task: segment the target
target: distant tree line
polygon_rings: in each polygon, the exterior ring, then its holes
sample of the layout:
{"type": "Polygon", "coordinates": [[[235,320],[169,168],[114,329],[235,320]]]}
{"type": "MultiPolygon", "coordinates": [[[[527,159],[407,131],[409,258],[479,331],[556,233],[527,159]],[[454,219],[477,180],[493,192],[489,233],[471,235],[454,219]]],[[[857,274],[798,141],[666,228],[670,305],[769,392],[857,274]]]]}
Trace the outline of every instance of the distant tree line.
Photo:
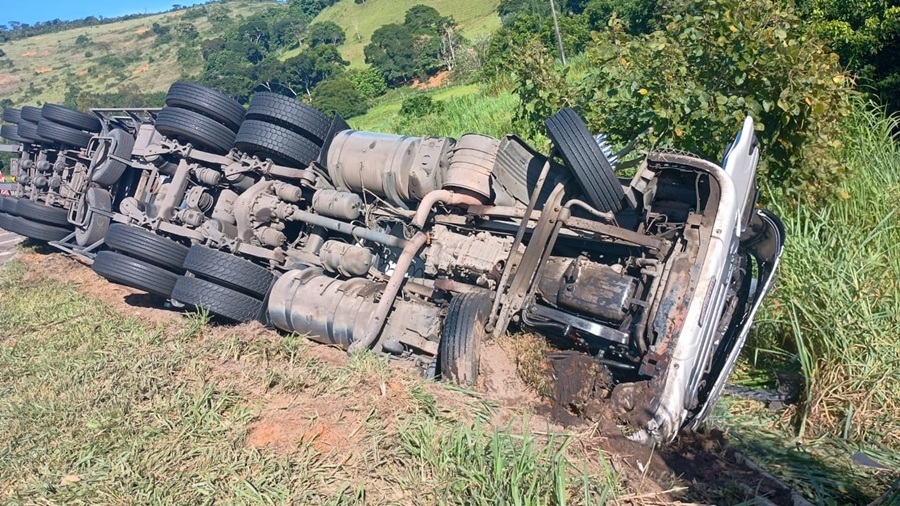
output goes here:
{"type": "MultiPolygon", "coordinates": [[[[0,25],[0,43],[73,29],[114,23],[151,16],[159,13],[133,14],[106,18],[102,16],[90,16],[80,19],[65,21],[58,19],[30,24],[12,20],[0,25]]],[[[225,3],[230,0],[209,0],[205,2],[191,5],[174,4],[169,12],[187,9],[201,5],[216,3],[225,3]]],[[[245,0],[249,1],[273,2],[276,0],[245,0]]]]}

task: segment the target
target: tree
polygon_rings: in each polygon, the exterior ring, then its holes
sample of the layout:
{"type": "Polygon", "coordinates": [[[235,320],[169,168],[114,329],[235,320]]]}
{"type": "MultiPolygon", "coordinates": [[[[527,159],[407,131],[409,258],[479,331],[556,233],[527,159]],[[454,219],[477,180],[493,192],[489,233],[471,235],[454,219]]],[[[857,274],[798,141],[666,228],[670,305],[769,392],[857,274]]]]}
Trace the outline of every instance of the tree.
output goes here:
{"type": "Polygon", "coordinates": [[[287,89],[296,96],[303,90],[310,97],[311,91],[319,83],[340,72],[345,67],[350,63],[342,59],[335,46],[326,44],[307,49],[296,56],[285,61],[280,75],[277,79],[278,83],[287,89]]]}
{"type": "Polygon", "coordinates": [[[289,18],[285,19],[279,19],[273,22],[272,29],[272,37],[277,47],[295,47],[300,45],[303,41],[306,29],[306,21],[299,18],[289,18]]]}
{"type": "Polygon", "coordinates": [[[346,39],[345,31],[340,26],[333,22],[328,21],[311,24],[307,29],[308,41],[311,46],[323,44],[329,44],[338,45],[343,43],[346,39]]]}
{"type": "Polygon", "coordinates": [[[377,29],[372,35],[371,43],[364,47],[365,61],[379,70],[389,85],[393,86],[408,81],[416,73],[416,41],[411,31],[405,25],[389,24],[377,29]]]}
{"type": "Polygon", "coordinates": [[[363,114],[368,110],[367,100],[359,93],[351,82],[345,79],[322,81],[312,93],[312,104],[320,110],[327,113],[336,112],[346,119],[363,114]]]}
{"type": "Polygon", "coordinates": [[[447,27],[456,25],[451,17],[442,17],[438,11],[432,7],[420,4],[412,7],[405,13],[405,26],[416,35],[429,35],[440,36],[447,27]]]}
{"type": "Polygon", "coordinates": [[[345,75],[345,78],[351,81],[359,92],[367,98],[371,99],[383,95],[388,89],[383,77],[377,69],[371,67],[364,70],[356,69],[348,71],[345,75]]]}

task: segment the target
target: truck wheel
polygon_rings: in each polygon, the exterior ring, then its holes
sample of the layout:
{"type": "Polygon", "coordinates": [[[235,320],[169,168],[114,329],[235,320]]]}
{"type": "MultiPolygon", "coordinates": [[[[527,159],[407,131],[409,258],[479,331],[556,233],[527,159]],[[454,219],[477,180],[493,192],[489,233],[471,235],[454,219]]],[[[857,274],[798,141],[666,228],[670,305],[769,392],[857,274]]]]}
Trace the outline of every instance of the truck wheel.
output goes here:
{"type": "Polygon", "coordinates": [[[36,124],[42,120],[42,112],[40,108],[31,106],[23,106],[20,110],[20,116],[21,120],[28,121],[36,124]]]}
{"type": "Polygon", "coordinates": [[[56,104],[48,103],[43,105],[42,110],[42,118],[68,127],[93,133],[99,133],[102,129],[102,125],[98,117],[56,104]]]}
{"type": "Polygon", "coordinates": [[[11,216],[6,230],[34,240],[47,242],[60,240],[71,234],[71,230],[66,228],[58,227],[36,222],[20,217],[13,217],[11,216]]]}
{"type": "Polygon", "coordinates": [[[0,199],[0,212],[6,213],[10,215],[17,215],[17,203],[19,199],[18,197],[6,196],[2,196],[0,199]]]}
{"type": "Polygon", "coordinates": [[[18,124],[22,120],[21,113],[19,109],[11,108],[5,108],[2,113],[2,121],[8,123],[14,124],[18,124]]]}
{"type": "Polygon", "coordinates": [[[115,223],[109,227],[106,237],[105,242],[109,248],[174,272],[183,272],[182,265],[188,252],[187,247],[169,239],[159,236],[141,228],[115,223]]]}
{"type": "Polygon", "coordinates": [[[0,137],[10,140],[22,143],[29,143],[30,141],[19,136],[18,133],[18,129],[17,125],[11,124],[0,126],[0,137]]]}
{"type": "Polygon", "coordinates": [[[105,190],[98,188],[89,188],[86,193],[85,206],[88,217],[84,228],[80,227],[76,227],[75,234],[75,238],[78,245],[83,246],[88,246],[93,244],[104,238],[110,226],[110,217],[105,215],[93,212],[93,208],[108,212],[112,211],[111,195],[105,190]]]}
{"type": "Polygon", "coordinates": [[[318,157],[320,149],[314,142],[302,136],[283,127],[257,120],[246,120],[242,125],[236,137],[234,146],[245,153],[271,159],[278,164],[292,166],[306,167],[318,157]]]}
{"type": "Polygon", "coordinates": [[[237,132],[245,117],[245,109],[233,99],[218,91],[190,82],[174,82],[168,90],[165,100],[166,105],[170,107],[176,107],[193,111],[221,123],[233,132],[237,132]]]}
{"type": "Polygon", "coordinates": [[[109,251],[101,251],[94,257],[93,270],[99,275],[112,282],[134,288],[166,298],[170,298],[177,279],[178,275],[164,269],[121,254],[109,251]]]}
{"type": "Polygon", "coordinates": [[[20,199],[16,205],[16,213],[26,219],[51,225],[69,227],[68,214],[68,210],[57,207],[43,205],[27,199],[20,199]]]}
{"type": "Polygon", "coordinates": [[[26,120],[22,120],[17,127],[17,135],[30,143],[51,143],[51,140],[42,138],[37,132],[37,128],[38,124],[26,120]]]}
{"type": "Polygon", "coordinates": [[[549,137],[559,152],[567,167],[574,175],[591,205],[600,211],[621,212],[624,193],[613,169],[582,120],[573,109],[566,107],[547,119],[545,123],[549,137]]]}
{"type": "Polygon", "coordinates": [[[159,112],[155,124],[156,130],[165,136],[189,143],[202,150],[208,150],[215,154],[226,154],[234,144],[235,134],[232,130],[214,120],[195,112],[186,109],[167,107],[159,112]]]}
{"type": "Polygon", "coordinates": [[[473,386],[477,380],[481,345],[486,335],[485,327],[491,306],[491,300],[488,296],[478,293],[462,293],[452,298],[444,323],[438,350],[439,375],[443,378],[467,386],[473,386]]]}
{"type": "MultiPolygon", "coordinates": [[[[105,151],[99,152],[95,155],[99,158],[107,157],[107,159],[94,169],[91,178],[92,182],[102,186],[109,187],[115,184],[119,179],[127,167],[124,163],[109,158],[105,151]]],[[[124,159],[130,159],[132,154],[135,141],[134,137],[129,133],[121,129],[114,129],[109,131],[108,136],[116,139],[116,146],[113,151],[114,155],[124,159]]]]}
{"type": "Polygon", "coordinates": [[[194,245],[190,249],[183,265],[184,269],[192,273],[198,278],[205,279],[239,292],[255,297],[264,298],[267,294],[274,276],[270,271],[245,259],[232,254],[202,246],[194,245]]]}
{"type": "Polygon", "coordinates": [[[318,110],[299,101],[279,94],[268,92],[260,92],[253,95],[246,117],[247,119],[263,121],[281,126],[301,135],[314,142],[317,146],[321,147],[326,137],[332,121],[318,110]]]}
{"type": "Polygon", "coordinates": [[[172,293],[172,299],[187,305],[208,310],[212,314],[230,320],[243,323],[258,319],[262,310],[262,301],[230,289],[202,279],[179,276],[172,293]]]}
{"type": "Polygon", "coordinates": [[[37,126],[36,132],[41,138],[78,148],[82,148],[87,146],[92,136],[92,134],[73,128],[59,124],[49,120],[42,120],[37,126]]]}
{"type": "Polygon", "coordinates": [[[10,226],[15,217],[9,214],[0,211],[0,230],[11,232],[10,226]]]}

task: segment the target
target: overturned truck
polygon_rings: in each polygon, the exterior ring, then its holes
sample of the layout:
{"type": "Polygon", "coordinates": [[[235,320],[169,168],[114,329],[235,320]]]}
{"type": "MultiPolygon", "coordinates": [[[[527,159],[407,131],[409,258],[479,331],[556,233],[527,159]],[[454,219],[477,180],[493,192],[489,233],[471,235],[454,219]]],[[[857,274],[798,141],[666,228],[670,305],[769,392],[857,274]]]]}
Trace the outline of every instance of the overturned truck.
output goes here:
{"type": "Polygon", "coordinates": [[[552,151],[545,156],[512,134],[498,140],[481,134],[419,138],[351,130],[338,116],[331,120],[291,98],[255,95],[246,115],[210,92],[190,87],[198,101],[173,100],[166,109],[135,116],[131,162],[135,192],[122,200],[94,269],[112,280],[135,286],[233,321],[254,319],[353,351],[370,349],[417,361],[428,374],[468,385],[477,384],[482,343],[516,329],[539,333],[555,348],[593,356],[616,387],[639,385],[642,394],[625,418],[635,428],[630,437],[647,442],[672,440],[681,427],[697,427],[708,416],[734,365],[763,297],[769,289],[783,246],[784,230],[777,216],[757,206],[756,166],[759,152],[750,117],[729,147],[721,166],[682,152],[656,151],[643,156],[632,179],[617,178],[616,157],[602,139],[593,137],[577,114],[567,107],[546,120],[552,151]]]}

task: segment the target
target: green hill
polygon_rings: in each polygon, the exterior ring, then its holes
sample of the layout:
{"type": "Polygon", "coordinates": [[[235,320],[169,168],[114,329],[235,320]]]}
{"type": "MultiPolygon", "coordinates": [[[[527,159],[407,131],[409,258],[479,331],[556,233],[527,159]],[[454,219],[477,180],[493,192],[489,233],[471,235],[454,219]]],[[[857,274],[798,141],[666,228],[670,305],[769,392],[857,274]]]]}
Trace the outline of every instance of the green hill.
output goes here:
{"type": "MultiPolygon", "coordinates": [[[[479,36],[489,34],[501,25],[497,10],[500,0],[368,0],[363,3],[356,3],[350,0],[342,0],[322,11],[312,22],[331,21],[344,28],[348,39],[340,48],[342,57],[351,62],[351,68],[355,68],[365,66],[363,51],[364,46],[369,43],[373,32],[383,25],[393,23],[402,23],[407,10],[415,5],[424,4],[435,8],[444,16],[452,16],[459,26],[460,32],[463,36],[471,40],[479,36]]],[[[282,60],[300,53],[300,48],[284,53],[282,60]]]]}
{"type": "Polygon", "coordinates": [[[48,102],[62,102],[69,84],[93,92],[113,92],[123,85],[135,85],[143,92],[165,91],[171,83],[180,78],[199,75],[202,68],[198,41],[221,33],[224,24],[230,26],[248,16],[277,4],[269,2],[234,0],[224,3],[219,3],[112,23],[68,30],[2,43],[0,48],[6,56],[0,57],[0,99],[10,99],[15,106],[48,102]],[[193,38],[188,24],[193,25],[198,35],[193,38]],[[168,29],[168,36],[157,33],[168,29]],[[180,48],[186,48],[178,58],[180,48]],[[160,27],[154,32],[154,23],[160,27]]]}

